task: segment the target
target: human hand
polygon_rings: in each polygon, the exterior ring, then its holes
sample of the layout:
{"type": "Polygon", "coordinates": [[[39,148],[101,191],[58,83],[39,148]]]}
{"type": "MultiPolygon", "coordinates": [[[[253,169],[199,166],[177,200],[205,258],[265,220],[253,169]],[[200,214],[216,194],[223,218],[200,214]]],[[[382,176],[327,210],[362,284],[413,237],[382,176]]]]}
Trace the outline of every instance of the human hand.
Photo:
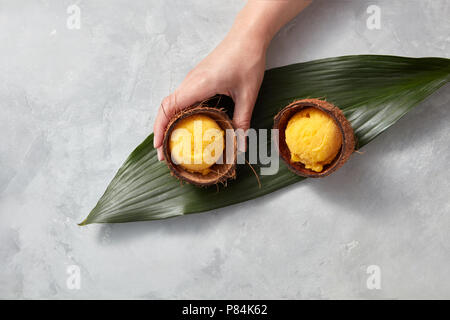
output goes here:
{"type": "MultiPolygon", "coordinates": [[[[207,99],[217,94],[223,94],[231,97],[235,103],[233,122],[236,129],[241,129],[245,131],[249,128],[252,113],[265,70],[265,58],[266,46],[264,41],[258,37],[242,32],[232,32],[220,43],[218,47],[195,67],[186,77],[178,88],[170,95],[163,99],[154,125],[154,146],[158,151],[158,159],[163,160],[162,145],[166,127],[171,118],[175,113],[196,103],[207,99]]],[[[239,139],[238,144],[240,151],[245,151],[245,136],[238,135],[239,139]]]]}

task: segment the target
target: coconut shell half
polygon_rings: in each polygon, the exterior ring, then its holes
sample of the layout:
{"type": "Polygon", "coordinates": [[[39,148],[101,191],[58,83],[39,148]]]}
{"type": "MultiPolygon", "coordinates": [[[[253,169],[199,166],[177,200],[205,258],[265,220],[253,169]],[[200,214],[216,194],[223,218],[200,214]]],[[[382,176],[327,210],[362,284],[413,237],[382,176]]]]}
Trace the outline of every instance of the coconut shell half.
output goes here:
{"type": "Polygon", "coordinates": [[[274,118],[274,128],[279,130],[278,146],[280,155],[287,165],[290,170],[300,176],[316,178],[324,177],[329,175],[338,169],[349,159],[350,155],[354,152],[356,143],[353,129],[341,110],[329,102],[317,99],[306,99],[293,102],[281,110],[274,118]],[[291,153],[286,143],[285,136],[285,132],[289,119],[304,108],[316,108],[325,112],[336,122],[342,134],[342,146],[335,158],[331,163],[324,166],[322,172],[316,172],[306,168],[301,162],[291,162],[291,153]]]}
{"type": "Polygon", "coordinates": [[[235,174],[237,151],[237,141],[236,136],[232,122],[226,113],[220,109],[199,105],[184,110],[173,117],[169,123],[166,130],[163,143],[163,151],[166,163],[170,170],[172,175],[183,181],[199,186],[208,186],[220,183],[225,183],[228,179],[235,178],[236,172],[235,174]],[[211,170],[208,174],[204,175],[202,173],[192,172],[187,170],[173,162],[170,152],[169,143],[172,132],[178,122],[186,118],[197,114],[201,114],[207,116],[216,121],[219,126],[225,131],[229,129],[228,133],[233,135],[229,137],[224,137],[225,144],[222,163],[216,163],[209,169],[211,170]],[[228,155],[228,161],[226,157],[227,143],[229,141],[233,141],[233,154],[228,155]]]}

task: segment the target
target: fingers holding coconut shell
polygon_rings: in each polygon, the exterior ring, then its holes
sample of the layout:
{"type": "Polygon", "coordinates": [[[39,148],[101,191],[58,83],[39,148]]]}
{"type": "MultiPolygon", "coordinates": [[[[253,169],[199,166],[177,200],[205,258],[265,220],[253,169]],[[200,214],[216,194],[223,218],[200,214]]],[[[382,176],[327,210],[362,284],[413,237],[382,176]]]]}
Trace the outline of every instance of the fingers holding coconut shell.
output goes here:
{"type": "Polygon", "coordinates": [[[317,99],[305,99],[296,101],[285,107],[275,116],[274,123],[274,129],[279,129],[278,146],[280,155],[287,165],[289,169],[298,175],[308,177],[325,177],[337,170],[349,159],[350,155],[354,152],[356,143],[354,133],[350,123],[345,117],[343,113],[340,109],[329,102],[317,99]]]}
{"type": "Polygon", "coordinates": [[[163,99],[157,114],[154,125],[154,148],[158,150],[158,158],[160,161],[164,159],[161,147],[163,142],[165,130],[170,121],[177,112],[189,107],[214,95],[214,91],[207,83],[201,82],[194,82],[185,80],[176,91],[163,99]]]}

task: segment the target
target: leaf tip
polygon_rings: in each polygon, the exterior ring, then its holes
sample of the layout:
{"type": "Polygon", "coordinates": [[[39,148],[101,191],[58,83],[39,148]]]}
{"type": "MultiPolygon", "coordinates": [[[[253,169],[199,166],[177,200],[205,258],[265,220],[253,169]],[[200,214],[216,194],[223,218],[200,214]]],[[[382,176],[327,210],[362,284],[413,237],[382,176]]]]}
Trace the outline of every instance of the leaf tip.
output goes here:
{"type": "Polygon", "coordinates": [[[87,221],[87,218],[85,219],[80,223],[79,222],[78,226],[85,226],[89,224],[87,221]]]}

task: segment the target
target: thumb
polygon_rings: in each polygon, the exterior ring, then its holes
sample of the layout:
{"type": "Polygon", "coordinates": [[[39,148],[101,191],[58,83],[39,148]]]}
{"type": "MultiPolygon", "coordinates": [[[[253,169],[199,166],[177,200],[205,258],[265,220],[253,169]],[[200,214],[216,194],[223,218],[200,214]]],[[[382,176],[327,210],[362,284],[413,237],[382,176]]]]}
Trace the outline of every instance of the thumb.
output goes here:
{"type": "Polygon", "coordinates": [[[238,147],[238,151],[242,152],[246,152],[246,137],[245,133],[250,127],[252,113],[256,99],[248,95],[242,94],[237,97],[235,103],[235,108],[233,118],[233,123],[237,131],[238,147]]]}

